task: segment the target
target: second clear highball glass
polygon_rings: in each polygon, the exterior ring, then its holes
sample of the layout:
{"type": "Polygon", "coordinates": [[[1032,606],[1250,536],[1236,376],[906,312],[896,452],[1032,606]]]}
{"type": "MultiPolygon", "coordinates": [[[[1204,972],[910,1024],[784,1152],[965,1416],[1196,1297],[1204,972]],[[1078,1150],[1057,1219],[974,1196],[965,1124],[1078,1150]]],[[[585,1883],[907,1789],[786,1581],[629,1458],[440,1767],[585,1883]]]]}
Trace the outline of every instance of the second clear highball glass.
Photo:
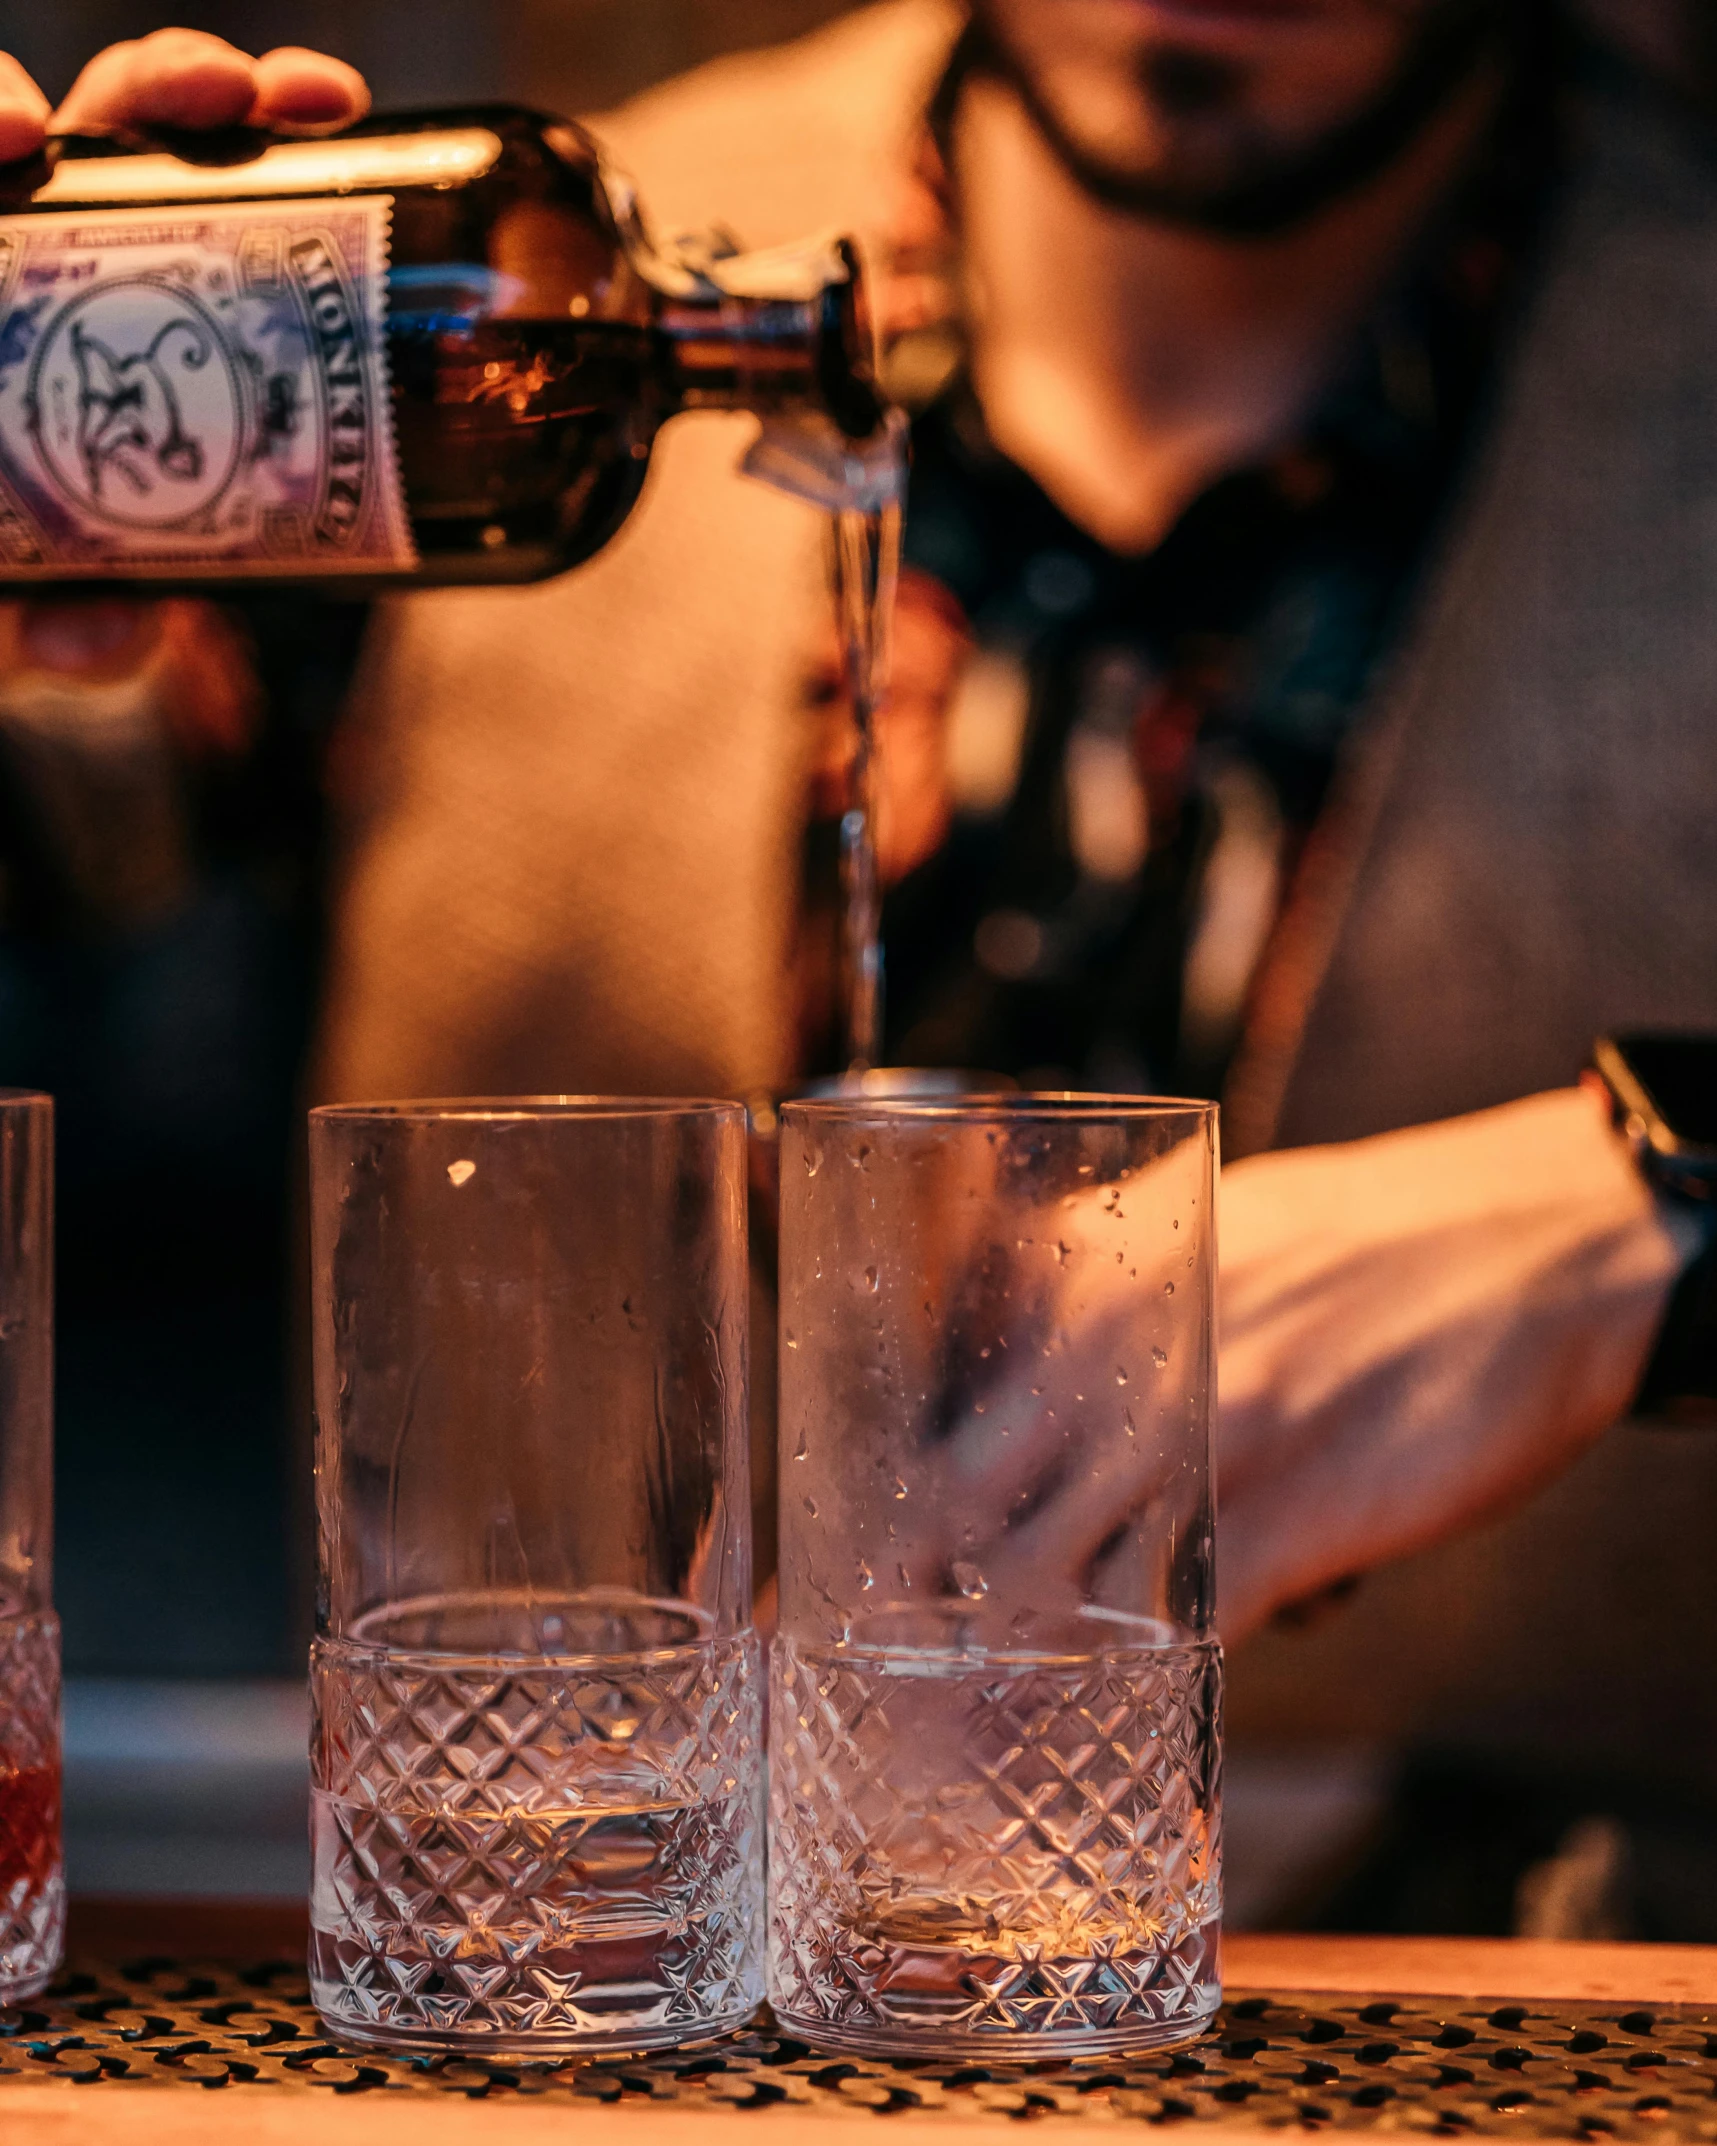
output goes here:
{"type": "Polygon", "coordinates": [[[551,2057],[652,2048],[709,2038],[744,2023],[762,1995],[761,1665],[751,1617],[745,1330],[747,1284],[743,1113],[734,1105],[562,1100],[325,1109],[311,1115],[319,1596],[313,1667],[311,1986],[318,2012],[341,2040],[383,2047],[551,2057]]]}
{"type": "Polygon", "coordinates": [[[786,1106],[781,1141],[780,1615],[771,1692],[770,1996],[783,2027],[816,2043],[884,2056],[1069,2057],[1186,2041],[1218,2005],[1220,1656],[1212,1625],[1212,1393],[1215,1118],[1213,1106],[1026,1097],[956,1103],[838,1100],[786,1106]]]}

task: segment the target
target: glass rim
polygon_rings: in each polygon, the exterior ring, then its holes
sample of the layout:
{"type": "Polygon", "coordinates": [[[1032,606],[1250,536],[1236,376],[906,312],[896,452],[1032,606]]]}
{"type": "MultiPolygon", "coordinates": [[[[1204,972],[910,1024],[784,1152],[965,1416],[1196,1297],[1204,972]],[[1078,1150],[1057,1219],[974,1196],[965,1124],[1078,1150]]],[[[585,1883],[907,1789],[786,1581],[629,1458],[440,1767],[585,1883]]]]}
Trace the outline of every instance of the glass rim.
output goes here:
{"type": "Polygon", "coordinates": [[[888,1122],[1019,1123],[1068,1124],[1165,1121],[1173,1118],[1216,1119],[1220,1105],[1205,1099],[1069,1091],[1001,1092],[953,1097],[899,1097],[851,1095],[787,1100],[778,1107],[783,1120],[888,1122]]]}
{"type": "Polygon", "coordinates": [[[38,1106],[53,1107],[54,1098],[51,1092],[27,1087],[0,1087],[0,1109],[12,1109],[33,1108],[38,1106]]]}
{"type": "Polygon", "coordinates": [[[541,1595],[531,1589],[445,1590],[376,1603],[348,1618],[340,1629],[318,1629],[314,1637],[315,1648],[385,1660],[433,1661],[442,1666],[458,1663],[574,1667],[622,1658],[639,1661],[675,1658],[689,1651],[741,1637],[751,1628],[748,1622],[723,1633],[717,1614],[695,1603],[668,1596],[652,1596],[628,1588],[595,1586],[582,1589],[558,1589],[541,1595]],[[387,1627],[447,1609],[540,1609],[544,1611],[586,1606],[597,1609],[644,1611],[675,1617],[693,1628],[688,1636],[628,1649],[490,1647],[406,1644],[387,1627]]]}
{"type": "Polygon", "coordinates": [[[621,1122],[666,1119],[745,1119],[744,1105],[731,1099],[667,1097],[661,1098],[563,1094],[420,1099],[315,1105],[308,1112],[311,1122],[392,1124],[460,1122],[482,1123],[621,1122]]]}

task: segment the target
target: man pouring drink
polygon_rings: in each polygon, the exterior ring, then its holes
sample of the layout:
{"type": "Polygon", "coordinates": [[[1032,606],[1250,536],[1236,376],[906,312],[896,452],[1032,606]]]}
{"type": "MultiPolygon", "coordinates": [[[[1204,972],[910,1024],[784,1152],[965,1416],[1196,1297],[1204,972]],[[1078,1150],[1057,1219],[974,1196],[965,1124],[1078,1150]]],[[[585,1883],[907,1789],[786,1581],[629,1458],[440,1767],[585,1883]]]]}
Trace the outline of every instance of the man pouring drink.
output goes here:
{"type": "MultiPolygon", "coordinates": [[[[1503,1534],[1421,1558],[1574,1464],[1638,1395],[1701,1391],[1712,1360],[1677,1281],[1704,1256],[1698,1206],[1650,1184],[1579,1075],[1593,1038],[1613,1028],[1717,1033],[1717,873],[1703,828],[1712,767],[1697,593],[1710,558],[1704,473],[1660,451],[1708,415],[1700,265],[1717,240],[1717,198],[1693,124],[1530,0],[988,0],[968,18],[929,0],[895,0],[794,46],[668,85],[597,128],[665,224],[731,224],[751,246],[852,226],[869,239],[892,388],[911,409],[914,459],[891,704],[879,715],[890,1057],[993,1069],[1031,1084],[1220,1094],[1224,1102],[1219,1437],[1225,1637],[1387,1561],[1412,1558],[1321,1634],[1240,1661],[1240,1710],[1277,1724],[1311,1688],[1325,1729],[1479,1734],[1542,1761],[1578,1733],[1597,1653],[1621,1694],[1649,1606],[1582,1602],[1592,1544],[1654,1533],[1665,1480],[1696,1502],[1710,1467],[1697,1449],[1604,1448],[1503,1534]],[[1532,1724],[1499,1725],[1486,1694],[1516,1678],[1539,1694],[1532,1724]],[[1524,1564],[1545,1607],[1522,1606],[1508,1576],[1524,1564]]],[[[813,1070],[797,1039],[818,1036],[816,707],[829,704],[818,518],[737,476],[741,419],[671,427],[633,523],[588,567],[536,589],[395,597],[326,631],[350,644],[356,686],[329,731],[335,670],[280,604],[16,612],[0,711],[10,741],[60,723],[54,808],[8,747],[16,885],[73,891],[12,913],[5,955],[53,1013],[14,1041],[8,1079],[90,1065],[68,907],[111,955],[101,988],[186,917],[251,919],[174,943],[186,997],[258,1053],[249,1092],[290,1098],[299,1053],[317,1097],[582,1089],[780,1092],[813,1070]],[[125,852],[143,818],[90,805],[88,711],[121,705],[142,737],[167,892],[94,898],[91,859],[125,852]],[[248,867],[260,827],[289,900],[269,910],[248,867]]],[[[339,62],[166,31],[93,60],[58,113],[15,71],[0,107],[0,150],[22,161],[53,131],[246,125],[311,135],[358,118],[364,89],[339,62]]],[[[184,1131],[198,1183],[222,1179],[203,1133],[238,1140],[254,1182],[287,1110],[246,1118],[239,1093],[184,1131]]],[[[229,1217],[240,1235],[284,1220],[264,1193],[229,1217]]],[[[115,1101],[87,1076],[92,1140],[115,1101]]],[[[163,1018],[167,1059],[195,1045],[163,1018]]]]}

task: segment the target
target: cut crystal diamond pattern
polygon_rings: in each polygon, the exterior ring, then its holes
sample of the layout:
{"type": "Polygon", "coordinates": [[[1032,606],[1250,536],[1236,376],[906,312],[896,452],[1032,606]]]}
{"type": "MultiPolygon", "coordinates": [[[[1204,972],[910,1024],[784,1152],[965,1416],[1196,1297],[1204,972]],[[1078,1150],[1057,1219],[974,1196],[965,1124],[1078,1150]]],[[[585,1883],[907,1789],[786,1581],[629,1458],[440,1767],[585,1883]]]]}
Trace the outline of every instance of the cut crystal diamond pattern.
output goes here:
{"type": "Polygon", "coordinates": [[[65,1903],[61,1842],[60,1647],[58,1621],[50,1614],[0,1616],[0,2003],[14,2001],[44,1987],[59,1962],[63,1947],[65,1903]]]}
{"type": "Polygon", "coordinates": [[[981,2051],[1001,2038],[1054,2055],[1188,2039],[1217,2007],[1221,1889],[1219,1832],[1220,1652],[1215,1645],[1130,1651],[1087,1662],[872,1655],[858,1649],[804,1649],[776,1641],[771,1695],[770,1984],[775,2011],[793,2032],[859,2050],[981,2051]]]}
{"type": "Polygon", "coordinates": [[[394,1653],[324,1640],[314,1649],[312,1995],[322,2017],[347,2040],[541,2053],[655,2046],[722,2032],[742,2021],[761,1999],[761,1665],[750,1635],[637,1655],[523,1665],[394,1653]]]}

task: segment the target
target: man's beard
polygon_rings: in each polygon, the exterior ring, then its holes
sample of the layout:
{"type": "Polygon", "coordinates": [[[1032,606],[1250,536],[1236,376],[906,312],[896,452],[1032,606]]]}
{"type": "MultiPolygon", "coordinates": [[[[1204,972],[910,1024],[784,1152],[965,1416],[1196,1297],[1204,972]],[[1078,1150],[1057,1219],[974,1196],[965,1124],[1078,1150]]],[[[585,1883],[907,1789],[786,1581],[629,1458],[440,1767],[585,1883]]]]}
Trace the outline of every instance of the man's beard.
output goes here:
{"type": "MultiPolygon", "coordinates": [[[[1257,134],[1241,145],[1221,177],[1164,171],[1135,173],[1116,167],[1071,137],[1026,67],[977,19],[968,31],[960,72],[987,72],[1012,86],[1043,137],[1082,190],[1098,202],[1121,212],[1227,236],[1265,237],[1291,230],[1337,200],[1358,190],[1397,160],[1491,50],[1500,48],[1533,7],[1535,0],[1442,0],[1419,25],[1394,74],[1367,105],[1307,144],[1284,145],[1257,134]]],[[[1142,63],[1147,91],[1168,121],[1217,114],[1243,90],[1244,72],[1224,59],[1171,49],[1147,55],[1142,63]]]]}

